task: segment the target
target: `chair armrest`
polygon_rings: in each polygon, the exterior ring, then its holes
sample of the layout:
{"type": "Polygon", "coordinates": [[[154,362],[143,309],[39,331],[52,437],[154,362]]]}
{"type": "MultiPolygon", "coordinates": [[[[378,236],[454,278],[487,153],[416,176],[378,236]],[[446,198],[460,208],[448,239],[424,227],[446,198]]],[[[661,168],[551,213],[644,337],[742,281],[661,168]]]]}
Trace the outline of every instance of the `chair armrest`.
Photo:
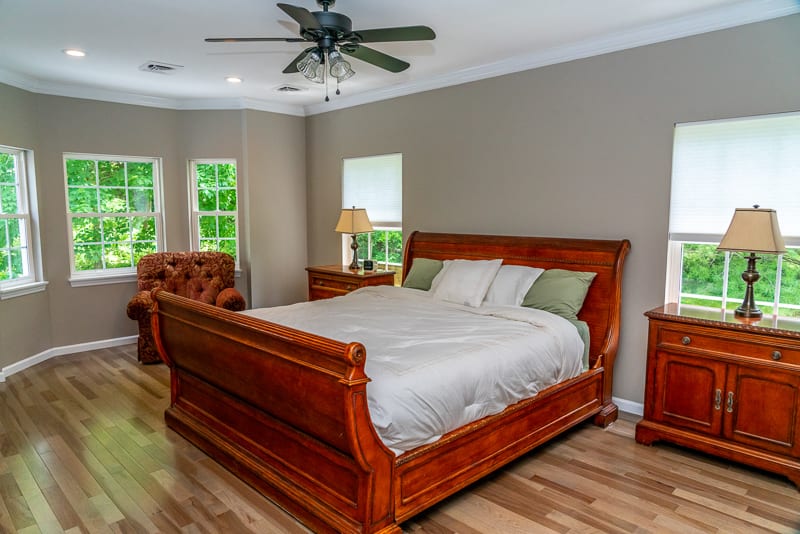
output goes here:
{"type": "Polygon", "coordinates": [[[236,288],[226,288],[219,293],[216,300],[216,306],[232,311],[241,311],[245,309],[246,303],[244,298],[236,288]]]}
{"type": "Polygon", "coordinates": [[[148,316],[152,309],[153,302],[149,291],[139,291],[129,302],[127,306],[127,314],[130,319],[139,320],[148,316]]]}

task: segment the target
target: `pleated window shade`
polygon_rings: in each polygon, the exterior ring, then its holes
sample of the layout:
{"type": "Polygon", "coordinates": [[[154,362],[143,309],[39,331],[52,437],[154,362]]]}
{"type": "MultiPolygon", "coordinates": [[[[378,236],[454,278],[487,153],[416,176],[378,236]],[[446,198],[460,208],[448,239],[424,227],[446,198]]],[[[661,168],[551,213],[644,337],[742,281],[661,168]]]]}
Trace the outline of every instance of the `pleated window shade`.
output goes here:
{"type": "Polygon", "coordinates": [[[800,112],[725,120],[679,124],[675,126],[669,226],[669,238],[674,241],[719,242],[731,221],[735,208],[748,208],[755,205],[776,210],[781,231],[787,244],[800,246],[800,112]]]}
{"type": "Polygon", "coordinates": [[[402,153],[343,159],[342,208],[365,208],[370,221],[375,228],[402,228],[402,153]]]}

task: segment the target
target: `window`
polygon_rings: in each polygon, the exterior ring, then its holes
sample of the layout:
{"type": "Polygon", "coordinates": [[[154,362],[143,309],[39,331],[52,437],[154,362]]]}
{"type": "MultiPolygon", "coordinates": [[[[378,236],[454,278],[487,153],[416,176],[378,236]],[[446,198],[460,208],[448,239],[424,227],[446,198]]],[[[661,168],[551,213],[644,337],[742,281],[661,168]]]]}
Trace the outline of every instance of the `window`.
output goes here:
{"type": "Polygon", "coordinates": [[[788,251],[784,256],[764,255],[757,265],[761,278],[754,286],[756,303],[766,315],[800,317],[800,236],[800,113],[788,113],[775,115],[716,121],[680,124],[675,127],[666,296],[666,301],[732,310],[741,304],[745,289],[741,274],[747,266],[743,254],[716,251],[717,247],[737,207],[749,207],[755,204],[776,210],[788,251]]]}
{"type": "Polygon", "coordinates": [[[236,265],[239,265],[238,243],[237,182],[236,163],[232,160],[192,160],[190,164],[190,170],[192,201],[192,250],[226,252],[236,260],[236,265]]]}
{"type": "Polygon", "coordinates": [[[38,237],[35,233],[34,216],[35,212],[30,208],[35,207],[35,182],[27,170],[32,167],[32,153],[24,150],[0,146],[0,298],[7,298],[42,290],[46,284],[41,281],[42,277],[38,251],[38,237]]]}
{"type": "Polygon", "coordinates": [[[128,281],[135,278],[135,267],[142,256],[164,249],[160,195],[160,159],[149,158],[64,154],[66,185],[72,285],[77,285],[115,281],[128,281]]]}
{"type": "MultiPolygon", "coordinates": [[[[342,208],[349,208],[354,206],[366,209],[374,229],[372,233],[358,234],[359,258],[372,259],[376,264],[376,268],[398,271],[402,270],[402,154],[389,154],[357,158],[348,158],[343,160],[343,181],[342,208]]],[[[343,234],[343,264],[350,264],[350,236],[343,234]]]]}

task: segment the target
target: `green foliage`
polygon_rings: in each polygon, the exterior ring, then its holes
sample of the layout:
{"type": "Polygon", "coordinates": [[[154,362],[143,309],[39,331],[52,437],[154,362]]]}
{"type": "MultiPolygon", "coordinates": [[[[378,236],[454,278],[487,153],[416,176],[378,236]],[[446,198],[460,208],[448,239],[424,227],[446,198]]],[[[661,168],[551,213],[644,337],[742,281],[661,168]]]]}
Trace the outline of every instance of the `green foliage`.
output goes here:
{"type": "Polygon", "coordinates": [[[218,251],[225,252],[236,258],[236,217],[223,215],[217,216],[204,216],[198,217],[200,242],[200,250],[205,251],[218,251]]]}
{"type": "Polygon", "coordinates": [[[16,184],[16,157],[12,154],[4,153],[0,153],[0,184],[16,184]]]}
{"type": "Polygon", "coordinates": [[[14,214],[18,213],[19,194],[15,155],[6,153],[0,153],[0,213],[9,214],[14,214]]]}
{"type": "Polygon", "coordinates": [[[98,169],[99,185],[106,187],[126,187],[125,172],[125,163],[117,161],[98,161],[98,169]]]}
{"type": "Polygon", "coordinates": [[[224,215],[220,212],[236,212],[237,206],[236,173],[235,164],[227,163],[204,163],[196,165],[197,197],[197,211],[202,212],[210,212],[215,214],[202,215],[198,217],[198,230],[200,251],[220,251],[225,252],[236,258],[237,219],[235,215],[224,215]]]}
{"type": "Polygon", "coordinates": [[[197,181],[198,211],[236,211],[237,207],[236,172],[236,168],[234,164],[209,163],[196,165],[197,181]]]}
{"type": "Polygon", "coordinates": [[[153,167],[153,163],[140,163],[130,162],[127,164],[128,182],[128,187],[140,187],[152,189],[154,186],[153,167]]]}
{"type": "MultiPolygon", "coordinates": [[[[725,252],[717,251],[715,244],[683,244],[682,285],[682,293],[698,295],[694,297],[681,296],[681,303],[719,308],[723,290],[725,252]],[[701,296],[718,297],[717,300],[701,296]]],[[[777,276],[777,256],[765,254],[761,256],[757,263],[757,269],[762,277],[754,286],[754,294],[756,301],[766,303],[758,305],[766,315],[772,313],[777,276]]],[[[789,248],[782,262],[780,290],[780,304],[800,305],[800,250],[789,248]]],[[[727,307],[732,310],[739,306],[744,296],[746,285],[740,275],[747,267],[747,255],[739,253],[731,253],[727,293],[727,307]]],[[[779,313],[783,316],[800,316],[800,310],[780,306],[779,313]]]]}
{"type": "Polygon", "coordinates": [[[367,257],[369,251],[371,251],[368,258],[380,263],[386,263],[398,265],[402,264],[402,231],[398,230],[376,230],[370,233],[359,234],[356,239],[359,246],[359,257],[363,259],[367,257]]]}
{"type": "Polygon", "coordinates": [[[155,208],[154,172],[152,163],[98,160],[78,160],[68,159],[66,163],[68,207],[69,212],[76,215],[71,219],[74,250],[75,269],[79,271],[124,268],[132,268],[141,256],[156,251],[156,231],[155,216],[135,215],[154,212],[155,208]]]}
{"type": "Polygon", "coordinates": [[[97,186],[96,173],[96,168],[95,161],[91,160],[73,160],[69,159],[66,161],[67,183],[68,186],[97,186]]]}

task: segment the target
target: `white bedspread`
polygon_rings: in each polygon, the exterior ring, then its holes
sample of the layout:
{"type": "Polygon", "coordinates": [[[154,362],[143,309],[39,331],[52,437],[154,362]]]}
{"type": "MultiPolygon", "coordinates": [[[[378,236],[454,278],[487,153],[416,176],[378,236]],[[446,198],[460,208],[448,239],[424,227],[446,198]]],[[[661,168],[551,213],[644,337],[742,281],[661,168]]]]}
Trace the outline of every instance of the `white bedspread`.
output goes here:
{"type": "Polygon", "coordinates": [[[389,286],[365,287],[345,296],[279,307],[248,310],[243,313],[344,342],[359,341],[366,347],[365,373],[373,380],[367,386],[369,411],[375,427],[383,442],[397,454],[437,440],[445,433],[482,417],[500,412],[506,407],[553,384],[578,375],[582,369],[583,343],[573,325],[563,318],[547,312],[523,307],[489,306],[474,308],[434,300],[427,292],[389,286]]]}

